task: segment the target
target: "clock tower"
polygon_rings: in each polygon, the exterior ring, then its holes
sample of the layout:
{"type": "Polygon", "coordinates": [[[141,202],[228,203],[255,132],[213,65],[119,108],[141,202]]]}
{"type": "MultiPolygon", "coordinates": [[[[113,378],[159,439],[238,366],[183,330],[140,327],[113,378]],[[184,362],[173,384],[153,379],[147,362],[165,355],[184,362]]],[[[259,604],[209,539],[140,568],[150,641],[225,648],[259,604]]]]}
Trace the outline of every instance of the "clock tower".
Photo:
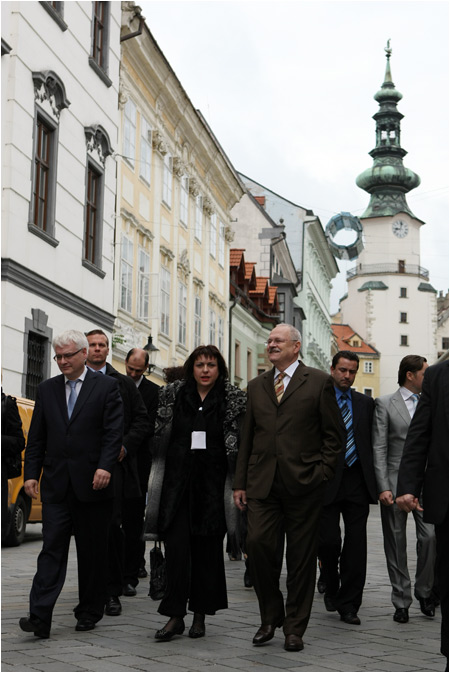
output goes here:
{"type": "Polygon", "coordinates": [[[415,354],[425,356],[430,364],[437,358],[436,328],[437,323],[436,290],[429,284],[429,271],[420,266],[420,229],[425,223],[410,210],[405,195],[420,184],[420,177],[402,164],[406,152],[400,145],[400,123],[404,116],[396,108],[403,95],[395,88],[391,75],[390,60],[392,51],[388,42],[386,53],[387,60],[384,82],[374,97],[380,107],[373,117],[376,123],[376,147],[369,153],[373,160],[373,165],[358,176],[355,183],[370,194],[370,203],[360,218],[363,227],[364,249],[358,256],[355,267],[347,272],[348,293],[340,302],[343,323],[350,324],[363,338],[380,352],[380,395],[394,392],[397,386],[397,373],[400,360],[406,355],[415,354]]]}

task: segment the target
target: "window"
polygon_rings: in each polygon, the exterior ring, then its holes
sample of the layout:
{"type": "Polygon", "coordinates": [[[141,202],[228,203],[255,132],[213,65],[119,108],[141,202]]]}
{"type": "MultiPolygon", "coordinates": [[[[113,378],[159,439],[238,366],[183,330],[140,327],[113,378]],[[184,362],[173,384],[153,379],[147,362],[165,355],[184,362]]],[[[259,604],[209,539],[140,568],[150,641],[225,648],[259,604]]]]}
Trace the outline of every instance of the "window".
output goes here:
{"type": "Polygon", "coordinates": [[[163,192],[162,199],[165,204],[170,208],[172,204],[172,182],[173,178],[172,167],[172,156],[167,153],[164,157],[163,180],[163,192]]]}
{"type": "Polygon", "coordinates": [[[364,395],[368,396],[369,397],[373,397],[373,389],[371,388],[364,388],[363,391],[364,395]]]}
{"type": "Polygon", "coordinates": [[[140,148],[140,177],[142,177],[149,186],[151,182],[151,160],[152,156],[151,137],[151,127],[145,118],[141,115],[141,125],[140,148]]]}
{"type": "Polygon", "coordinates": [[[126,236],[122,234],[121,257],[121,282],[120,307],[124,310],[130,313],[132,312],[132,291],[133,269],[133,241],[126,236]]]}
{"type": "Polygon", "coordinates": [[[222,353],[224,348],[224,320],[222,316],[218,316],[218,341],[217,346],[220,352],[222,353]]]}
{"type": "Polygon", "coordinates": [[[28,333],[27,356],[26,391],[26,397],[35,401],[36,397],[37,386],[44,380],[44,370],[45,358],[47,339],[31,331],[28,333]]]}
{"type": "Polygon", "coordinates": [[[138,255],[138,318],[141,320],[148,320],[149,316],[149,289],[150,267],[150,257],[148,253],[141,248],[139,248],[138,255]]]}
{"type": "Polygon", "coordinates": [[[89,64],[96,72],[108,87],[112,85],[112,83],[108,76],[109,29],[109,23],[110,3],[103,1],[92,2],[93,7],[92,30],[92,35],[91,54],[89,58],[89,64]]]}
{"type": "Polygon", "coordinates": [[[198,347],[201,343],[201,338],[202,316],[202,301],[200,296],[197,293],[194,298],[194,348],[198,347]]]}
{"type": "Polygon", "coordinates": [[[253,358],[252,357],[252,351],[248,349],[247,354],[247,381],[249,381],[253,378],[252,375],[252,362],[253,358]]]}
{"type": "Polygon", "coordinates": [[[449,348],[449,337],[442,337],[442,349],[444,350],[448,350],[449,348]]]}
{"type": "Polygon", "coordinates": [[[187,305],[187,289],[185,284],[179,281],[178,288],[178,342],[182,345],[186,345],[186,327],[187,305]]]}
{"type": "Polygon", "coordinates": [[[224,223],[220,220],[219,227],[219,245],[218,260],[219,264],[223,269],[225,266],[225,227],[224,223]]]}
{"type": "Polygon", "coordinates": [[[241,378],[241,367],[240,348],[240,344],[237,340],[235,343],[235,350],[234,354],[235,358],[235,377],[241,378]]]}
{"type": "Polygon", "coordinates": [[[217,224],[216,222],[217,218],[215,213],[213,213],[210,218],[210,254],[215,260],[216,256],[217,236],[217,224]]]}
{"type": "Polygon", "coordinates": [[[405,260],[398,260],[398,273],[405,273],[405,260]]]}
{"type": "Polygon", "coordinates": [[[128,98],[124,111],[124,126],[123,149],[124,157],[134,168],[136,148],[136,106],[132,100],[128,98]]]}
{"type": "Polygon", "coordinates": [[[183,175],[181,179],[180,192],[180,222],[186,226],[188,225],[188,215],[189,193],[189,179],[187,175],[183,175]]]}
{"type": "Polygon", "coordinates": [[[403,346],[408,346],[408,336],[406,335],[401,335],[400,338],[400,345],[403,346]]]}
{"type": "Polygon", "coordinates": [[[63,31],[67,30],[67,25],[64,20],[64,2],[60,1],[41,1],[40,3],[44,8],[50,16],[51,16],[61,29],[63,31]]]}
{"type": "Polygon", "coordinates": [[[372,374],[373,372],[373,362],[371,361],[365,361],[364,364],[364,373],[372,374]]]}
{"type": "Polygon", "coordinates": [[[277,295],[278,295],[279,311],[279,315],[282,323],[286,322],[285,321],[285,294],[283,291],[282,293],[278,292],[277,295]]]}
{"type": "Polygon", "coordinates": [[[202,228],[203,206],[203,199],[202,195],[198,195],[196,198],[195,222],[195,237],[200,243],[202,240],[202,228]]]}
{"type": "Polygon", "coordinates": [[[103,176],[101,172],[95,168],[91,162],[88,162],[86,192],[85,215],[84,250],[84,260],[100,268],[101,264],[101,246],[102,224],[103,184],[103,176]]]}
{"type": "Polygon", "coordinates": [[[401,287],[400,290],[400,298],[407,298],[407,288],[405,287],[401,287]]]}
{"type": "Polygon", "coordinates": [[[407,317],[407,313],[405,312],[401,312],[400,315],[400,323],[406,323],[408,322],[407,317]]]}
{"type": "Polygon", "coordinates": [[[33,224],[44,231],[47,231],[49,224],[49,185],[52,178],[52,172],[56,167],[52,166],[51,157],[52,149],[54,142],[54,129],[51,128],[38,116],[36,123],[35,166],[33,193],[33,224]]]}
{"type": "Polygon", "coordinates": [[[170,272],[166,267],[162,267],[161,272],[160,278],[161,286],[161,332],[164,334],[169,335],[169,327],[170,305],[170,272]]]}
{"type": "Polygon", "coordinates": [[[216,333],[216,315],[214,311],[215,310],[210,309],[209,314],[209,344],[215,345],[216,333]]]}
{"type": "Polygon", "coordinates": [[[352,340],[352,347],[359,347],[360,345],[360,344],[359,340],[355,339],[356,340],[352,340]]]}

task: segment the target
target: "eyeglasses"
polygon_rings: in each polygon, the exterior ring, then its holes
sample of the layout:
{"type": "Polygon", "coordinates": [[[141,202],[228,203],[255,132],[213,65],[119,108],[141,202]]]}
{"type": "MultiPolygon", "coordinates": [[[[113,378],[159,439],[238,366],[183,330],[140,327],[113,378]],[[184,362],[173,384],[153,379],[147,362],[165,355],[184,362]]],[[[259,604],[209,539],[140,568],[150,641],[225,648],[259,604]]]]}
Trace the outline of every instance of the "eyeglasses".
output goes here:
{"type": "Polygon", "coordinates": [[[59,363],[62,359],[69,360],[72,358],[83,349],[81,348],[76,351],[72,353],[58,354],[53,357],[54,361],[59,363]]]}
{"type": "Polygon", "coordinates": [[[296,342],[299,340],[293,339],[287,339],[289,340],[284,339],[280,339],[276,338],[277,339],[270,339],[263,344],[266,346],[277,345],[285,343],[288,341],[296,342]]]}

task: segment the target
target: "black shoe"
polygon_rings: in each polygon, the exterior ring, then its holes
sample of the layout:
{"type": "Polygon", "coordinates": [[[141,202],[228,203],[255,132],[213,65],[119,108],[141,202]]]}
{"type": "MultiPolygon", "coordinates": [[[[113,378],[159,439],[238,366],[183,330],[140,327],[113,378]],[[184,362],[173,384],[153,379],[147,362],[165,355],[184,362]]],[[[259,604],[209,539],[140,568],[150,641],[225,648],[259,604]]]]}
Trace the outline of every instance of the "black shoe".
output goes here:
{"type": "Polygon", "coordinates": [[[119,598],[116,596],[111,596],[107,599],[104,611],[106,615],[112,616],[116,616],[120,615],[122,611],[122,607],[119,598]]]}
{"type": "Polygon", "coordinates": [[[283,626],[284,617],[280,621],[275,624],[262,624],[256,633],[252,641],[254,645],[261,645],[267,642],[273,638],[276,628],[283,626]]]}
{"type": "Polygon", "coordinates": [[[148,574],[144,566],[142,566],[139,570],[137,574],[137,577],[140,578],[145,578],[149,575],[148,574]]]}
{"type": "Polygon", "coordinates": [[[320,579],[320,576],[317,582],[317,589],[320,594],[324,594],[326,590],[326,586],[325,582],[320,579]]]}
{"type": "Polygon", "coordinates": [[[324,593],[324,602],[326,610],[331,612],[332,611],[336,611],[336,607],[334,605],[333,601],[333,597],[326,593],[324,593]]]}
{"type": "Polygon", "coordinates": [[[251,578],[249,570],[246,568],[244,575],[244,585],[246,588],[250,588],[253,587],[253,583],[251,578]]]}
{"type": "Polygon", "coordinates": [[[136,596],[137,592],[135,587],[132,584],[128,583],[123,588],[123,595],[128,596],[136,596]]]}
{"type": "Polygon", "coordinates": [[[194,617],[193,622],[188,634],[192,638],[199,638],[205,636],[205,615],[200,613],[194,613],[194,617]]]}
{"type": "Polygon", "coordinates": [[[393,620],[399,623],[407,623],[409,620],[409,616],[408,609],[404,608],[397,608],[394,613],[393,620]]]}
{"type": "Polygon", "coordinates": [[[289,634],[285,636],[285,640],[284,649],[287,651],[300,651],[304,649],[304,645],[301,637],[296,634],[289,634]]]}
{"type": "Polygon", "coordinates": [[[34,633],[35,636],[39,638],[45,639],[49,638],[50,634],[50,627],[44,622],[38,618],[34,616],[20,618],[19,623],[20,628],[25,632],[34,633]]]}
{"type": "Polygon", "coordinates": [[[171,618],[164,628],[158,630],[155,634],[155,639],[163,641],[167,641],[171,640],[174,635],[180,635],[184,633],[185,627],[184,621],[181,617],[179,618],[171,618]],[[173,624],[172,628],[168,628],[169,624],[173,619],[173,624]]]}
{"type": "Polygon", "coordinates": [[[75,629],[77,631],[87,631],[91,630],[95,628],[95,622],[92,620],[88,618],[80,618],[77,622],[75,629]]]}
{"type": "Polygon", "coordinates": [[[428,597],[426,598],[419,598],[420,607],[421,611],[425,616],[430,617],[435,617],[435,603],[432,597],[428,597]]]}
{"type": "Polygon", "coordinates": [[[356,612],[351,611],[340,615],[341,622],[342,621],[343,621],[348,624],[354,625],[358,625],[362,624],[356,612]]]}

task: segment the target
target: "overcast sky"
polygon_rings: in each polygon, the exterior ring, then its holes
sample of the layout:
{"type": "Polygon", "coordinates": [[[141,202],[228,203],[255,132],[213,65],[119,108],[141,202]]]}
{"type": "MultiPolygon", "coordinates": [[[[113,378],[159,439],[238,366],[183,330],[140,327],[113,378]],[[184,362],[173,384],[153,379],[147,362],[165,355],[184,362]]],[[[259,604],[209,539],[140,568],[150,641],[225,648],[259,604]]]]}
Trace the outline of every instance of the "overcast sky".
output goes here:
{"type": "MultiPolygon", "coordinates": [[[[384,47],[391,38],[391,73],[396,88],[404,95],[397,108],[403,114],[401,144],[408,153],[403,164],[421,176],[421,184],[406,197],[412,212],[426,223],[421,229],[421,265],[430,270],[430,281],[437,290],[448,291],[448,284],[449,70],[449,2],[428,0],[267,0],[162,0],[139,1],[149,28],[177,76],[195,108],[200,109],[236,169],[297,204],[315,211],[325,228],[330,218],[342,210],[360,216],[369,203],[369,195],[354,184],[357,175],[373,164],[368,152],[375,146],[375,121],[371,118],[380,107],[373,97],[383,83],[386,63],[384,47]]],[[[338,262],[342,272],[334,282],[331,309],[337,311],[337,299],[346,292],[345,271],[356,262],[338,262]]]]}

